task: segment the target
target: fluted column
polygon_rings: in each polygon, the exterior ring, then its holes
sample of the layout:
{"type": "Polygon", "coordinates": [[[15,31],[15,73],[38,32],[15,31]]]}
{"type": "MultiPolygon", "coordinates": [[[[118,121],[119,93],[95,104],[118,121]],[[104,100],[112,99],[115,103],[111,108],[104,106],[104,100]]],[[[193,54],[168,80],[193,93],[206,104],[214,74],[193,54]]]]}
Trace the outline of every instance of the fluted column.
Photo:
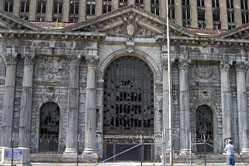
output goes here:
{"type": "Polygon", "coordinates": [[[32,96],[33,76],[33,67],[34,63],[33,60],[35,55],[31,53],[32,54],[25,54],[23,55],[24,59],[24,73],[22,87],[21,107],[20,115],[19,130],[19,142],[18,146],[21,147],[29,148],[30,134],[31,113],[32,105],[32,96]]]}
{"type": "Polygon", "coordinates": [[[13,9],[13,13],[15,16],[19,16],[20,8],[20,0],[14,0],[13,9]]]}
{"type": "Polygon", "coordinates": [[[234,0],[234,15],[236,27],[238,27],[242,25],[242,21],[241,8],[241,2],[240,1],[242,0],[234,0]]]}
{"type": "Polygon", "coordinates": [[[37,0],[31,0],[30,3],[29,20],[32,21],[36,21],[36,16],[37,4],[37,0]]]}
{"type": "Polygon", "coordinates": [[[6,64],[6,73],[5,82],[4,97],[3,101],[2,118],[2,125],[1,142],[1,146],[4,147],[11,147],[12,132],[12,128],[13,122],[12,124],[13,119],[14,103],[15,82],[16,72],[16,59],[17,53],[13,50],[8,50],[8,51],[4,56],[6,64]]]}
{"type": "Polygon", "coordinates": [[[245,154],[249,154],[249,140],[248,135],[249,129],[248,124],[248,120],[247,101],[246,82],[245,76],[246,64],[246,63],[241,62],[236,64],[236,68],[237,86],[237,99],[238,115],[239,135],[240,149],[241,153],[245,154]]]}
{"type": "Polygon", "coordinates": [[[190,5],[190,9],[191,23],[191,27],[194,28],[198,28],[198,16],[197,5],[197,1],[193,0],[195,1],[191,1],[190,5]]]}
{"type": "Polygon", "coordinates": [[[69,22],[69,18],[70,6],[70,1],[68,0],[63,0],[63,7],[62,18],[62,22],[69,22]]]}
{"type": "Polygon", "coordinates": [[[67,106],[68,112],[68,125],[67,130],[66,145],[65,154],[76,154],[78,153],[77,144],[78,119],[79,105],[79,73],[80,59],[81,58],[76,55],[72,55],[68,56],[70,62],[69,67],[70,65],[69,71],[69,75],[68,94],[68,108],[67,106]]]}
{"type": "Polygon", "coordinates": [[[231,125],[232,119],[232,104],[231,91],[230,82],[230,78],[229,74],[230,64],[225,62],[221,62],[220,68],[221,72],[221,91],[222,117],[223,138],[223,140],[226,138],[231,138],[232,136],[232,123],[231,125]]]}
{"type": "Polygon", "coordinates": [[[213,29],[213,15],[212,4],[212,0],[205,0],[205,7],[206,11],[205,9],[206,21],[207,29],[213,29]]]}
{"type": "Polygon", "coordinates": [[[175,0],[175,14],[176,24],[180,26],[184,25],[182,23],[182,0],[175,0]]]}
{"type": "Polygon", "coordinates": [[[86,18],[86,9],[85,11],[86,7],[86,0],[80,0],[79,3],[79,22],[84,21],[86,18]]]}
{"type": "Polygon", "coordinates": [[[189,137],[188,135],[190,127],[190,118],[189,93],[188,74],[189,62],[186,60],[181,60],[179,64],[179,72],[180,96],[180,128],[183,130],[180,130],[180,149],[181,153],[185,153],[188,152],[189,146],[189,137]]]}
{"type": "Polygon", "coordinates": [[[220,15],[221,25],[221,29],[227,30],[228,28],[228,24],[227,11],[227,7],[226,0],[221,0],[219,1],[220,11],[220,15]]]}
{"type": "Polygon", "coordinates": [[[50,0],[46,1],[46,21],[52,21],[53,7],[53,0],[50,0]]]}
{"type": "Polygon", "coordinates": [[[86,59],[88,72],[87,70],[87,78],[86,97],[86,107],[85,136],[85,144],[83,154],[83,158],[92,159],[97,159],[96,144],[96,77],[96,68],[98,60],[98,59],[97,52],[96,54],[88,55],[87,55],[86,59]]]}

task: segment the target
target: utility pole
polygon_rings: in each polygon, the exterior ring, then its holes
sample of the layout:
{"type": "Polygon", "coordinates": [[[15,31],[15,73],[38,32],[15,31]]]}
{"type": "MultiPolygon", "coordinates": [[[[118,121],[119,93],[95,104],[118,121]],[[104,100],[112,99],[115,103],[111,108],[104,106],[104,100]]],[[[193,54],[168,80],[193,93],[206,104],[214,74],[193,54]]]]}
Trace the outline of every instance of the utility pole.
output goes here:
{"type": "Polygon", "coordinates": [[[170,158],[170,166],[173,166],[173,152],[172,141],[173,143],[172,136],[172,112],[171,95],[172,97],[171,92],[171,67],[170,62],[171,64],[170,51],[170,46],[169,29],[169,13],[168,4],[168,0],[166,0],[166,14],[167,18],[166,16],[167,32],[167,46],[168,68],[168,83],[169,99],[168,97],[169,101],[169,142],[170,158]]]}

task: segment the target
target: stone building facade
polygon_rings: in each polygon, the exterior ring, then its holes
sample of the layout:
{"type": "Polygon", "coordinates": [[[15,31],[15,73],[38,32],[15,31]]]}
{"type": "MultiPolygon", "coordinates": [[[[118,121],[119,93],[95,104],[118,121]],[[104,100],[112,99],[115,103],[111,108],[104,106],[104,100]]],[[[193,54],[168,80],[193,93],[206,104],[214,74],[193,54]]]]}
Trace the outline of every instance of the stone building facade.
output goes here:
{"type": "MultiPolygon", "coordinates": [[[[168,105],[168,80],[166,26],[166,20],[138,7],[127,6],[88,20],[64,27],[44,28],[8,13],[0,10],[0,100],[1,147],[12,147],[11,137],[14,141],[13,146],[30,148],[32,153],[53,152],[71,156],[80,153],[83,158],[88,159],[105,158],[132,146],[142,137],[145,141],[159,143],[152,146],[144,146],[144,152],[148,160],[159,159],[161,152],[161,140],[158,136],[164,128],[168,129],[169,114],[168,105]]],[[[178,154],[186,152],[190,147],[189,133],[192,133],[191,141],[196,142],[206,137],[213,147],[206,149],[212,153],[222,153],[224,139],[233,138],[237,153],[249,154],[248,129],[249,78],[248,67],[248,34],[249,28],[247,24],[224,33],[213,35],[208,35],[198,31],[192,31],[171,22],[170,27],[170,45],[172,88],[172,104],[173,128],[180,134],[174,138],[174,149],[178,154]]],[[[195,146],[194,153],[203,152],[202,146],[195,146]]],[[[128,155],[126,159],[135,159],[128,155]]]]}

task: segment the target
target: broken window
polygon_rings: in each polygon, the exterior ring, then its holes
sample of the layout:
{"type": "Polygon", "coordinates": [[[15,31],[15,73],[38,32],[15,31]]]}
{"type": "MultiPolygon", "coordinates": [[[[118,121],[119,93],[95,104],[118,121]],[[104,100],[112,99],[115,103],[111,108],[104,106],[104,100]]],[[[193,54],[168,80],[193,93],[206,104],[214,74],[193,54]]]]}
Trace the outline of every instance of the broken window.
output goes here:
{"type": "Polygon", "coordinates": [[[126,6],[127,6],[127,0],[119,0],[119,6],[120,8],[126,6]]]}
{"type": "Polygon", "coordinates": [[[203,0],[197,0],[197,6],[200,7],[204,7],[205,5],[205,1],[203,0]]]}
{"type": "Polygon", "coordinates": [[[13,10],[13,0],[5,0],[4,3],[5,1],[5,5],[4,10],[7,12],[12,12],[13,10]]]}
{"type": "Polygon", "coordinates": [[[39,150],[40,152],[53,151],[55,152],[58,151],[58,145],[59,131],[59,127],[60,111],[58,105],[54,103],[50,103],[50,102],[45,104],[41,107],[40,114],[40,124],[39,139],[40,137],[39,144],[39,150]]]}
{"type": "Polygon", "coordinates": [[[231,8],[229,9],[234,8],[233,0],[227,0],[227,7],[228,9],[231,8]]]}
{"type": "Polygon", "coordinates": [[[159,7],[160,9],[159,4],[159,0],[151,0],[151,12],[157,15],[159,15],[159,7]]]}
{"type": "Polygon", "coordinates": [[[205,21],[205,10],[198,9],[198,21],[205,21]]]}
{"type": "MultiPolygon", "coordinates": [[[[199,106],[196,111],[196,116],[195,114],[196,122],[196,142],[199,143],[203,143],[205,139],[209,144],[213,145],[213,120],[212,111],[208,106],[202,105],[204,106],[199,106]]],[[[206,145],[199,144],[201,145],[197,145],[197,151],[198,153],[207,152],[213,152],[213,147],[206,145]]]]}
{"type": "Polygon", "coordinates": [[[112,9],[112,0],[104,0],[103,3],[103,13],[106,13],[111,11],[112,9]]]}
{"type": "Polygon", "coordinates": [[[95,0],[87,0],[87,13],[86,11],[87,16],[90,16],[95,15],[95,8],[96,4],[95,0]]]}
{"type": "Polygon", "coordinates": [[[154,120],[154,97],[153,88],[154,90],[153,81],[153,74],[148,66],[141,60],[137,58],[133,57],[122,57],[113,62],[108,68],[105,74],[105,81],[104,88],[105,86],[104,97],[104,134],[126,134],[128,133],[133,134],[147,134],[153,132],[154,120]]]}
{"type": "Polygon", "coordinates": [[[69,21],[71,22],[75,22],[73,23],[78,22],[79,7],[79,0],[70,0],[70,10],[69,21]]]}
{"type": "Polygon", "coordinates": [[[144,0],[136,0],[135,3],[135,5],[140,7],[141,8],[145,7],[144,6],[144,0]]]}
{"type": "Polygon", "coordinates": [[[45,13],[46,11],[46,0],[38,0],[37,13],[45,13]]]}
{"type": "Polygon", "coordinates": [[[213,21],[220,21],[220,11],[218,10],[213,10],[213,21]]]}
{"type": "Polygon", "coordinates": [[[217,8],[219,7],[219,0],[212,0],[212,7],[217,8]]]}

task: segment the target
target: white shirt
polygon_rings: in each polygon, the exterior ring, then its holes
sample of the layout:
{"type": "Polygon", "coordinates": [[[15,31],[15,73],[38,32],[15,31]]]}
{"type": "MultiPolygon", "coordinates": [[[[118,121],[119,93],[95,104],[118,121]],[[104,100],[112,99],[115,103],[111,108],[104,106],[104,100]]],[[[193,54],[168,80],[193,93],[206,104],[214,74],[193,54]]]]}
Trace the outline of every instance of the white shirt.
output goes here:
{"type": "Polygon", "coordinates": [[[231,144],[227,144],[224,150],[225,152],[226,150],[226,155],[234,155],[234,146],[231,144]]]}

